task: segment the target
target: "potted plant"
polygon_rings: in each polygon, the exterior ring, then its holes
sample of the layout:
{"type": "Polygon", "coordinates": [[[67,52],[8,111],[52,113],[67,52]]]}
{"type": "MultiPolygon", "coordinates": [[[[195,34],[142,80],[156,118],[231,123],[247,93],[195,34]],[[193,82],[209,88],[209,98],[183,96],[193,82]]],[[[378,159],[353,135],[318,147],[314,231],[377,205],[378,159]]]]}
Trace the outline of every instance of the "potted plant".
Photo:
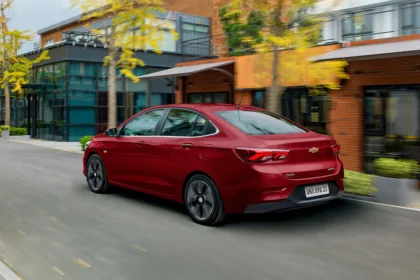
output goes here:
{"type": "Polygon", "coordinates": [[[0,126],[0,130],[1,136],[3,139],[8,139],[10,135],[10,126],[8,126],[2,125],[4,126],[0,126]]]}
{"type": "Polygon", "coordinates": [[[375,160],[373,164],[375,170],[378,176],[375,179],[374,185],[378,190],[377,197],[380,202],[400,206],[409,206],[412,192],[416,191],[416,187],[417,183],[416,179],[420,171],[420,168],[418,162],[414,160],[404,159],[380,158],[375,160]]]}

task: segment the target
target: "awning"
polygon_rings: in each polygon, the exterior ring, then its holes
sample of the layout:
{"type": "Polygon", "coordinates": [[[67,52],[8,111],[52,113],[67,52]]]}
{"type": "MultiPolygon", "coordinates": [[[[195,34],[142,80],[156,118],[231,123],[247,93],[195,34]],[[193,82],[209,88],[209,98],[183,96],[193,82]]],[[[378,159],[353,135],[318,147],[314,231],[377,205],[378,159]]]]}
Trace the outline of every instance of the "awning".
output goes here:
{"type": "Polygon", "coordinates": [[[388,43],[369,45],[358,46],[352,47],[348,47],[325,53],[319,56],[311,57],[311,61],[321,61],[330,60],[345,59],[349,61],[354,60],[378,59],[383,58],[400,57],[405,56],[416,55],[420,55],[420,40],[411,40],[405,41],[388,43]]]}
{"type": "Polygon", "coordinates": [[[138,77],[141,79],[164,78],[179,77],[192,75],[192,74],[221,67],[227,65],[232,64],[234,63],[233,59],[232,61],[218,62],[212,63],[208,63],[196,65],[176,67],[156,72],[141,76],[138,77]]]}

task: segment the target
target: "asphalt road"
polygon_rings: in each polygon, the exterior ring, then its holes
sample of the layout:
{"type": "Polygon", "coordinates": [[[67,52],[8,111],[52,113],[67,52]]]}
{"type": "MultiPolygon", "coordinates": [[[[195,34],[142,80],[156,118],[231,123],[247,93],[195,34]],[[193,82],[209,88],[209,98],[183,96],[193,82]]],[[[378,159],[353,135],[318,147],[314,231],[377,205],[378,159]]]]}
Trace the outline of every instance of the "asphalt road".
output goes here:
{"type": "Polygon", "coordinates": [[[294,212],[273,215],[236,217],[222,227],[213,228],[196,225],[188,217],[182,206],[126,190],[120,190],[108,195],[96,195],[89,191],[81,172],[81,155],[63,152],[27,145],[0,141],[0,255],[3,260],[27,280],[87,279],[92,280],[107,279],[178,280],[227,280],[232,279],[251,280],[282,279],[341,280],[368,279],[420,280],[420,212],[406,210],[357,202],[344,199],[325,206],[294,212]]]}

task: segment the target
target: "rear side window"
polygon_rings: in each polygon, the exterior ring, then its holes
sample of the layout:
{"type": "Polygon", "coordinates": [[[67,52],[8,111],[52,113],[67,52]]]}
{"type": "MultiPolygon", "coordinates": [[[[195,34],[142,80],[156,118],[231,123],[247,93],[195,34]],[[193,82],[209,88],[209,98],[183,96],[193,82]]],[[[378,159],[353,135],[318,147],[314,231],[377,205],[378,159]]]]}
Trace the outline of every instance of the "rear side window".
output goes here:
{"type": "Polygon", "coordinates": [[[266,135],[279,134],[302,133],[306,132],[305,130],[284,119],[265,111],[255,111],[233,110],[228,111],[224,111],[216,112],[216,114],[245,133],[249,135],[266,135]]]}
{"type": "Polygon", "coordinates": [[[161,134],[167,136],[189,136],[191,131],[193,128],[194,124],[199,116],[193,112],[179,109],[172,109],[169,114],[165,123],[161,134]]]}

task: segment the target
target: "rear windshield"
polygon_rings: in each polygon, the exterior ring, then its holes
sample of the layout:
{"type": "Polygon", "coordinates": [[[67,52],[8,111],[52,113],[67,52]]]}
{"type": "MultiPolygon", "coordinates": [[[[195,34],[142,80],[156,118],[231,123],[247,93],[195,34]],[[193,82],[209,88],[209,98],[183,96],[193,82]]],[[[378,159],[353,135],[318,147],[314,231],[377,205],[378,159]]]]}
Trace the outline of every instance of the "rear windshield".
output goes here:
{"type": "Polygon", "coordinates": [[[216,112],[216,114],[245,133],[249,135],[264,135],[279,134],[302,133],[306,132],[305,130],[282,118],[268,112],[264,111],[253,111],[233,110],[228,111],[222,111],[216,112]]]}

